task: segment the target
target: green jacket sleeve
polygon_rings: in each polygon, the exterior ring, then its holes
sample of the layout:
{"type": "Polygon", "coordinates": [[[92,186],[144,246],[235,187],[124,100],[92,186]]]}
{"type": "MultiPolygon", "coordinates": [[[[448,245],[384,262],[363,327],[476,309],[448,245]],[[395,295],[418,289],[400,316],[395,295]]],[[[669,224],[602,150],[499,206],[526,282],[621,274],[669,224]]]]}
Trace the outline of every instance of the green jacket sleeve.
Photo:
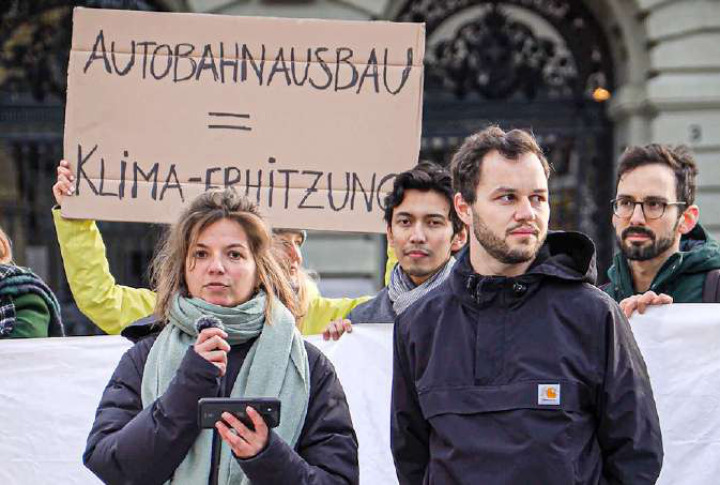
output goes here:
{"type": "Polygon", "coordinates": [[[156,301],[155,293],[147,289],[131,288],[117,284],[109,269],[104,242],[94,221],[65,219],[61,215],[59,209],[53,209],[53,217],[66,275],[72,293],[79,310],[107,334],[119,334],[121,330],[134,321],[152,314],[156,301]]]}
{"type": "Polygon", "coordinates": [[[48,333],[51,316],[50,311],[46,303],[40,296],[33,294],[26,294],[13,299],[15,307],[16,319],[15,327],[8,338],[35,338],[48,337],[48,333]]]}

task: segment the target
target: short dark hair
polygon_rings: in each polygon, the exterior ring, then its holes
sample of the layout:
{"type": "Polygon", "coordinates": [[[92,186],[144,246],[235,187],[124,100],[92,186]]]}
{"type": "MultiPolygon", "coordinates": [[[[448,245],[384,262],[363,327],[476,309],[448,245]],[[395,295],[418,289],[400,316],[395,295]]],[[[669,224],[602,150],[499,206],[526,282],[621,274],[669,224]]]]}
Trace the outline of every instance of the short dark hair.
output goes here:
{"type": "Polygon", "coordinates": [[[384,198],[385,209],[384,218],[388,226],[391,226],[394,209],[402,203],[407,190],[434,191],[445,197],[449,204],[449,218],[453,227],[453,234],[457,234],[463,229],[463,224],[454,208],[454,195],[450,173],[446,168],[432,162],[421,161],[417,166],[410,170],[401,173],[395,178],[392,191],[384,198]]]}
{"type": "Polygon", "coordinates": [[[503,157],[513,160],[527,153],[533,153],[539,158],[546,176],[549,178],[550,166],[542,150],[534,136],[529,132],[519,129],[514,129],[506,132],[496,125],[488,127],[466,139],[453,157],[451,164],[453,185],[455,191],[460,193],[465,201],[471,204],[475,202],[477,194],[477,187],[480,181],[480,175],[484,156],[493,151],[498,151],[503,157]]]}
{"type": "Polygon", "coordinates": [[[620,157],[616,183],[616,192],[621,178],[628,172],[645,165],[656,164],[667,166],[673,170],[676,180],[676,196],[678,200],[684,202],[689,206],[693,204],[695,199],[696,185],[695,179],[698,173],[698,169],[692,155],[690,148],[685,145],[669,145],[653,143],[645,146],[629,146],[620,157]]]}

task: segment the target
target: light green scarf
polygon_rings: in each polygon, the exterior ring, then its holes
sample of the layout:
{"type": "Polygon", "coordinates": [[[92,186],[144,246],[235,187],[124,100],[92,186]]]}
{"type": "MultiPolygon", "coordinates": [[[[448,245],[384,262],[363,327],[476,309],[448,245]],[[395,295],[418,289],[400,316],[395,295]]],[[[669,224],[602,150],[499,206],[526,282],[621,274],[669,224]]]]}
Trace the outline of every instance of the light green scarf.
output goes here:
{"type": "MultiPolygon", "coordinates": [[[[295,325],[295,319],[279,301],[273,306],[272,324],[266,325],[264,315],[266,296],[262,291],[251,300],[236,307],[222,307],[199,300],[176,296],[172,303],[169,322],[157,338],[149,354],[145,365],[141,388],[141,398],[145,409],[167,390],[188,348],[193,345],[198,335],[193,323],[202,315],[214,315],[224,323],[230,345],[240,344],[258,336],[247,355],[232,388],[230,397],[275,397],[280,399],[282,412],[280,424],[274,431],[293,448],[297,442],[307,414],[309,394],[309,363],[303,340],[295,325]]],[[[207,482],[210,476],[213,430],[203,430],[167,484],[192,485],[207,482]]],[[[250,482],[232,455],[230,447],[222,442],[218,481],[219,485],[246,484],[250,482]]]]}

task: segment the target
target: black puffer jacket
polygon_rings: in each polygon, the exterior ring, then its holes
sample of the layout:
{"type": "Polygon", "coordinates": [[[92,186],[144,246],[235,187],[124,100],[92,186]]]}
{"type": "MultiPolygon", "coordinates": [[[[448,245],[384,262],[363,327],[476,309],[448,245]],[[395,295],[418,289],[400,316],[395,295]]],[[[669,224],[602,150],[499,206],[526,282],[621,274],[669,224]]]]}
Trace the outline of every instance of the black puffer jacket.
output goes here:
{"type": "Polygon", "coordinates": [[[594,248],[590,240],[578,233],[551,233],[537,259],[525,274],[512,278],[475,275],[465,251],[447,282],[404,312],[396,321],[392,424],[392,448],[401,484],[634,484],[652,484],[659,475],[663,456],[659,422],[646,368],[629,326],[615,302],[594,286],[594,248]]]}
{"type": "MultiPolygon", "coordinates": [[[[123,356],[103,394],[83,457],[85,465],[107,484],[160,484],[169,479],[192,445],[200,431],[197,424],[197,403],[199,398],[219,396],[218,369],[189,347],[175,377],[164,394],[147,408],[143,409],[140,393],[143,371],[148,354],[156,338],[156,334],[140,340],[123,356]]],[[[281,438],[271,432],[268,446],[253,459],[239,461],[244,472],[254,484],[355,484],[359,481],[357,442],[344,392],[331,363],[318,349],[306,342],[311,377],[309,405],[304,426],[295,449],[291,449],[281,438]]],[[[253,341],[232,347],[228,357],[227,377],[233,382],[253,341]]],[[[146,332],[143,325],[128,328],[133,338],[146,332]]]]}

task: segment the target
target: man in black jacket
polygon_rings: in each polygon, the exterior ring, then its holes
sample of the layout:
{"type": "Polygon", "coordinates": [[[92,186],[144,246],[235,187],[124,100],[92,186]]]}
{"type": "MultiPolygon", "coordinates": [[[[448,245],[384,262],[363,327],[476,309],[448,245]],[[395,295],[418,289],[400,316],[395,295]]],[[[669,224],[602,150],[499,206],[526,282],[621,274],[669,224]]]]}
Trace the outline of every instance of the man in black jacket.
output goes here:
{"type": "Polygon", "coordinates": [[[537,484],[652,484],[659,476],[663,456],[659,422],[646,368],[627,322],[614,301],[593,285],[596,276],[594,245],[584,234],[566,232],[549,232],[548,164],[534,138],[526,132],[491,127],[467,139],[454,158],[452,167],[456,209],[471,231],[470,248],[461,255],[448,280],[396,319],[392,417],[392,447],[400,483],[537,484]]]}

